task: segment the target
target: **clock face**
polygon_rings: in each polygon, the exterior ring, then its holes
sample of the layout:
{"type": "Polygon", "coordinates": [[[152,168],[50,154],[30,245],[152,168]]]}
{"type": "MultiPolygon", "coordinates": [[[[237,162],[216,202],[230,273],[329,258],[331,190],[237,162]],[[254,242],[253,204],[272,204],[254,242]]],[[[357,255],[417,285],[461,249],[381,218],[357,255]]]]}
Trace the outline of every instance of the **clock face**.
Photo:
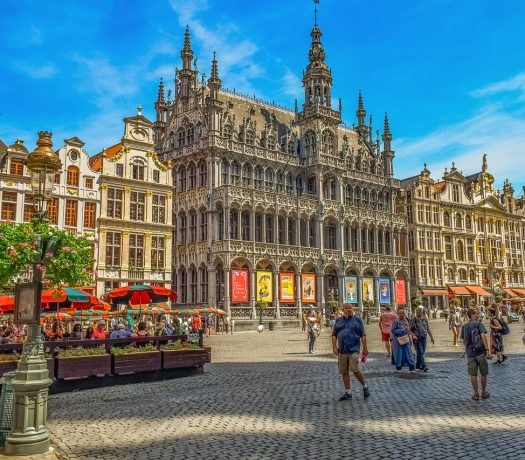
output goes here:
{"type": "Polygon", "coordinates": [[[70,160],[74,162],[78,159],[78,153],[75,151],[71,151],[69,157],[70,155],[70,160]]]}
{"type": "Polygon", "coordinates": [[[142,141],[146,138],[146,133],[144,130],[140,129],[135,129],[131,131],[131,135],[135,140],[142,141]]]}

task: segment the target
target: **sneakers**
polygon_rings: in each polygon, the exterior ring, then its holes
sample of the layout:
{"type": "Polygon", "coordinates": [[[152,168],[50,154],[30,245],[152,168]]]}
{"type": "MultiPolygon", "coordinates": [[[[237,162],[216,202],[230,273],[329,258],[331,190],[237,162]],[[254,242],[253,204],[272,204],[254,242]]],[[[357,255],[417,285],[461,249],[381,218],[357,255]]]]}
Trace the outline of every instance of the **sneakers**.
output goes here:
{"type": "Polygon", "coordinates": [[[365,399],[368,399],[370,395],[370,393],[368,387],[363,387],[363,395],[365,399]]]}
{"type": "Polygon", "coordinates": [[[501,360],[502,363],[509,358],[505,355],[502,355],[502,362],[501,360]]]}
{"type": "Polygon", "coordinates": [[[482,399],[489,399],[490,395],[491,394],[487,392],[483,392],[481,396],[482,399]]]}
{"type": "Polygon", "coordinates": [[[345,392],[339,399],[339,401],[343,401],[352,399],[352,394],[347,392],[345,392]]]}

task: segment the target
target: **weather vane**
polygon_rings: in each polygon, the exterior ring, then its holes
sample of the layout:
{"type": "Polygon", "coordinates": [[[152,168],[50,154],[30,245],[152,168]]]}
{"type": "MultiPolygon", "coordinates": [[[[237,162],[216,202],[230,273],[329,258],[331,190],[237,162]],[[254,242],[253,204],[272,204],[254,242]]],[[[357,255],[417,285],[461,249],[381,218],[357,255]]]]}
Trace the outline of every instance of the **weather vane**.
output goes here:
{"type": "Polygon", "coordinates": [[[315,21],[315,25],[317,25],[317,12],[318,14],[317,5],[319,4],[320,0],[313,0],[315,6],[314,7],[314,13],[315,21]]]}

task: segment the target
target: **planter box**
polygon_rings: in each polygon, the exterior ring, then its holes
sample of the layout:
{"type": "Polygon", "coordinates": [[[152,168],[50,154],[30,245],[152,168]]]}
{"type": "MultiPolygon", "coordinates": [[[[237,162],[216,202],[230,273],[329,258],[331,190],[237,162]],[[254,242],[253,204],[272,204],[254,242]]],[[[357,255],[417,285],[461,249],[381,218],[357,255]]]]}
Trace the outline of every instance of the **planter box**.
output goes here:
{"type": "Polygon", "coordinates": [[[55,361],[55,375],[57,379],[76,378],[84,378],[102,375],[106,375],[110,374],[111,368],[111,355],[105,354],[101,355],[74,357],[57,357],[55,361]]]}
{"type": "MultiPolygon", "coordinates": [[[[0,361],[0,377],[5,373],[9,371],[14,371],[16,370],[18,365],[18,361],[0,361]]],[[[54,373],[55,367],[54,362],[54,358],[46,358],[48,370],[49,372],[49,376],[52,380],[54,377],[54,373]]]]}
{"type": "Polygon", "coordinates": [[[211,348],[203,348],[205,349],[183,350],[162,350],[162,369],[168,369],[188,367],[201,367],[206,363],[211,363],[211,348]]]}
{"type": "Polygon", "coordinates": [[[112,374],[127,374],[148,371],[156,371],[161,369],[161,355],[160,351],[153,351],[151,352],[139,352],[120,355],[112,355],[112,374]]]}

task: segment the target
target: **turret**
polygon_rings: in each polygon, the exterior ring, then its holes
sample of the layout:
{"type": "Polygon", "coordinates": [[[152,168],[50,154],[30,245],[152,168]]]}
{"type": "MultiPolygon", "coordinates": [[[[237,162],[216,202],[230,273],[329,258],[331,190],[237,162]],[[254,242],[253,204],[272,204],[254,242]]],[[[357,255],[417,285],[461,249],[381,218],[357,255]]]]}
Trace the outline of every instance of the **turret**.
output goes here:
{"type": "Polygon", "coordinates": [[[211,66],[210,78],[208,80],[208,85],[210,92],[207,103],[208,113],[208,128],[210,134],[219,135],[220,133],[220,122],[223,104],[219,99],[219,91],[221,87],[221,81],[219,76],[217,59],[216,58],[216,54],[214,51],[211,66]]]}
{"type": "Polygon", "coordinates": [[[218,94],[221,87],[221,81],[219,77],[218,68],[218,64],[216,58],[216,54],[214,50],[211,66],[211,75],[208,81],[208,86],[210,90],[210,99],[218,99],[218,94]]]}
{"type": "MultiPolygon", "coordinates": [[[[384,172],[385,176],[389,177],[393,177],[393,164],[394,152],[391,147],[392,134],[391,133],[389,127],[388,115],[385,113],[384,125],[382,137],[384,150],[382,152],[384,168],[384,172]]],[[[426,163],[425,165],[425,171],[426,169],[426,163]]]]}
{"type": "Polygon", "coordinates": [[[157,101],[155,102],[156,120],[155,124],[157,129],[165,127],[165,119],[166,107],[164,95],[164,85],[161,77],[159,84],[157,101]]]}

